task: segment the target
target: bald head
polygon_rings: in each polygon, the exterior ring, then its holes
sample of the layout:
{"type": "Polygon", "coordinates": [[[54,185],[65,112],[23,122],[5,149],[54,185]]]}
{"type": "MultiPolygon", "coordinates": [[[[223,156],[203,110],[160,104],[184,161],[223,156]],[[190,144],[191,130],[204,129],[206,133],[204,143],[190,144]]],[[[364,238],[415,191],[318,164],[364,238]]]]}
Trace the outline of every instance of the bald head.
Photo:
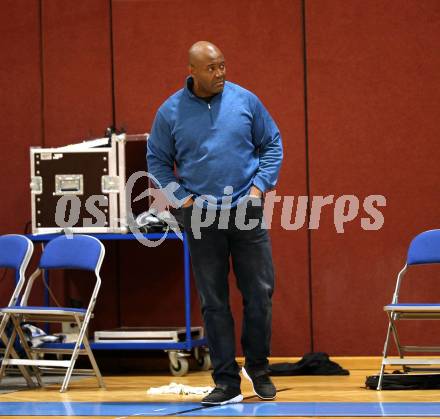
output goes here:
{"type": "Polygon", "coordinates": [[[219,56],[223,56],[221,50],[215,45],[210,42],[206,41],[198,41],[190,47],[188,52],[189,58],[189,65],[192,66],[199,65],[201,61],[203,61],[210,58],[214,58],[219,56]]]}
{"type": "Polygon", "coordinates": [[[219,48],[210,42],[206,41],[198,41],[190,47],[188,54],[189,56],[189,71],[194,81],[193,88],[194,93],[200,97],[207,97],[212,96],[223,91],[226,71],[224,58],[223,54],[219,48]]]}

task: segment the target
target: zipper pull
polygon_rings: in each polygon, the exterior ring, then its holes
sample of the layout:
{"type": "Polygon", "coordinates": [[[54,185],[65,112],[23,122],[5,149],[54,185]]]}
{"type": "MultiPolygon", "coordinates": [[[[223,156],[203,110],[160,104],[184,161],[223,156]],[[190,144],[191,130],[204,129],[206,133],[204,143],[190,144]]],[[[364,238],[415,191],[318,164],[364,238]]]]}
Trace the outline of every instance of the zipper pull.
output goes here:
{"type": "Polygon", "coordinates": [[[208,109],[211,110],[211,106],[209,102],[208,105],[208,109]]]}

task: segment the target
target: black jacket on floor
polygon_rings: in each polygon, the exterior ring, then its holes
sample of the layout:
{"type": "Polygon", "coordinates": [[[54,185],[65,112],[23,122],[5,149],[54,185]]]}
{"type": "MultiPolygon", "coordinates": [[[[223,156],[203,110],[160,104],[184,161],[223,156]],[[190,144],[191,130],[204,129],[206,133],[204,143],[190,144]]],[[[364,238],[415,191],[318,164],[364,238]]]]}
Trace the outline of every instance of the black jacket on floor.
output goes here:
{"type": "Polygon", "coordinates": [[[277,363],[269,365],[269,369],[270,375],[279,376],[302,375],[349,375],[349,371],[344,369],[338,364],[330,360],[329,355],[323,352],[315,352],[311,353],[308,353],[303,356],[301,360],[295,363],[277,363]]]}

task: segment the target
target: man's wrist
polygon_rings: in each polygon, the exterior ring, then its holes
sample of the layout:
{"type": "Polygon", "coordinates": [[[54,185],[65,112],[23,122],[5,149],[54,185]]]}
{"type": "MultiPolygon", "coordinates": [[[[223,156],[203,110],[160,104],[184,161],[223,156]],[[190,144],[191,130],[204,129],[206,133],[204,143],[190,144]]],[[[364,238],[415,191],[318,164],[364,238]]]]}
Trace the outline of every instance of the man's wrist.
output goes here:
{"type": "Polygon", "coordinates": [[[194,201],[192,197],[190,197],[183,203],[182,208],[185,208],[193,205],[194,201]]]}
{"type": "Polygon", "coordinates": [[[250,190],[249,195],[250,196],[252,197],[261,198],[263,194],[261,190],[259,189],[254,185],[253,185],[250,190]]]}

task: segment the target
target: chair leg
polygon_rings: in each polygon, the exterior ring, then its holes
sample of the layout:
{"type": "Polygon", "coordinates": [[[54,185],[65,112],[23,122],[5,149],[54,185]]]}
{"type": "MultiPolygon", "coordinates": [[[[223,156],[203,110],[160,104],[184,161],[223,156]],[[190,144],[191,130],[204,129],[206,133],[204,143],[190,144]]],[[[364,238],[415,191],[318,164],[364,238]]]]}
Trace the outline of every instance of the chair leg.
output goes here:
{"type": "Polygon", "coordinates": [[[387,356],[389,341],[390,336],[392,327],[391,321],[389,321],[386,337],[384,345],[382,362],[381,366],[377,388],[377,390],[382,390],[382,384],[385,366],[384,362],[387,356]]]}
{"type": "Polygon", "coordinates": [[[105,388],[105,384],[93,354],[91,350],[89,342],[86,333],[90,317],[91,316],[86,316],[82,322],[78,316],[75,316],[75,319],[80,331],[78,337],[78,339],[73,350],[68,369],[64,378],[63,383],[61,387],[60,392],[64,392],[66,391],[72,375],[77,358],[78,358],[81,345],[83,345],[86,351],[98,381],[100,387],[105,388]]]}
{"type": "Polygon", "coordinates": [[[80,328],[80,330],[77,341],[73,350],[70,360],[70,364],[68,368],[61,387],[60,391],[61,393],[66,391],[72,375],[76,361],[78,357],[81,346],[83,343],[84,338],[87,327],[86,318],[82,324],[77,316],[75,317],[77,324],[80,328]]]}
{"type": "Polygon", "coordinates": [[[104,381],[97,364],[89,343],[88,339],[86,335],[84,335],[84,345],[93,369],[94,371],[100,387],[102,388],[106,388],[104,381]]]}
{"type": "MultiPolygon", "coordinates": [[[[396,347],[398,352],[399,358],[404,359],[405,355],[405,351],[402,348],[398,334],[396,326],[393,320],[392,321],[392,332],[396,347]]],[[[401,366],[404,372],[408,372],[408,368],[407,366],[402,364],[401,366]]]]}
{"type": "MultiPolygon", "coordinates": [[[[27,357],[31,360],[32,359],[32,355],[31,350],[28,344],[25,336],[20,326],[20,324],[18,320],[15,316],[11,316],[11,319],[14,325],[14,328],[18,334],[22,345],[27,357]]],[[[42,388],[44,385],[42,381],[40,371],[38,367],[34,366],[32,366],[32,371],[33,371],[38,383],[42,388]]]]}
{"type": "MultiPolygon", "coordinates": [[[[11,357],[19,360],[19,357],[13,346],[15,339],[16,333],[13,329],[13,336],[8,340],[6,335],[4,334],[7,324],[9,320],[9,315],[5,314],[2,318],[0,325],[0,335],[3,342],[5,346],[5,350],[4,359],[11,357]],[[8,352],[6,349],[10,341],[11,343],[8,352]]],[[[29,387],[35,387],[35,384],[30,375],[26,366],[22,365],[18,365],[19,370],[25,379],[29,387]]],[[[2,364],[0,371],[0,381],[4,377],[5,373],[6,365],[2,364]]]]}
{"type": "Polygon", "coordinates": [[[396,327],[392,318],[392,315],[389,316],[391,327],[392,333],[395,343],[398,353],[399,357],[402,358],[404,357],[404,354],[401,348],[400,339],[399,339],[396,327]]]}
{"type": "MultiPolygon", "coordinates": [[[[35,383],[32,379],[27,367],[23,365],[18,365],[18,368],[21,373],[24,377],[29,387],[33,388],[37,386],[36,385],[35,383]]],[[[19,359],[19,357],[16,351],[15,350],[13,346],[10,353],[12,358],[19,359]]]]}
{"type": "Polygon", "coordinates": [[[76,359],[71,358],[69,367],[68,368],[64,377],[62,385],[60,389],[60,393],[64,393],[67,389],[68,385],[70,381],[74,366],[76,359]]]}
{"type": "Polygon", "coordinates": [[[3,342],[5,342],[5,349],[3,361],[1,364],[0,371],[0,379],[2,379],[5,374],[6,366],[6,361],[10,358],[11,350],[13,347],[14,342],[16,337],[16,332],[14,328],[8,341],[6,341],[3,338],[3,342]]]}

